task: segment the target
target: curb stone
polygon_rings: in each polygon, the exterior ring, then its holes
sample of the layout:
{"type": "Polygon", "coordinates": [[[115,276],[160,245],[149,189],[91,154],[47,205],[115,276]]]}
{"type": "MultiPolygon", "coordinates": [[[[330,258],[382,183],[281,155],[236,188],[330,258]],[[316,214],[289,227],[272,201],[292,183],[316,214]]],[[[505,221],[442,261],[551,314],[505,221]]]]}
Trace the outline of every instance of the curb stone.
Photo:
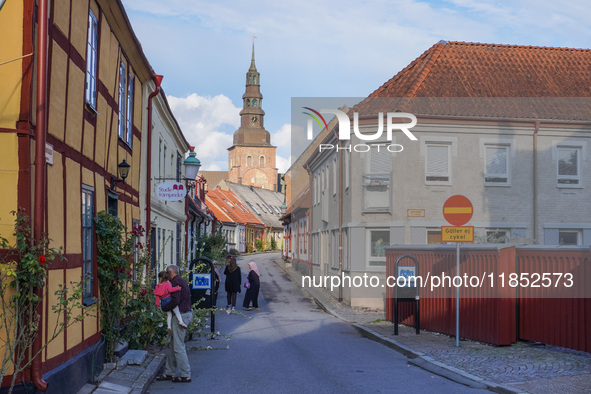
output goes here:
{"type": "Polygon", "coordinates": [[[153,358],[146,368],[142,373],[136,380],[131,387],[132,389],[131,394],[144,394],[148,387],[164,364],[166,359],[165,355],[159,353],[153,358]]]}
{"type": "Polygon", "coordinates": [[[380,334],[368,328],[358,324],[353,324],[353,327],[361,334],[369,339],[373,340],[393,349],[411,359],[419,358],[425,354],[416,351],[391,339],[387,338],[380,334]]]}

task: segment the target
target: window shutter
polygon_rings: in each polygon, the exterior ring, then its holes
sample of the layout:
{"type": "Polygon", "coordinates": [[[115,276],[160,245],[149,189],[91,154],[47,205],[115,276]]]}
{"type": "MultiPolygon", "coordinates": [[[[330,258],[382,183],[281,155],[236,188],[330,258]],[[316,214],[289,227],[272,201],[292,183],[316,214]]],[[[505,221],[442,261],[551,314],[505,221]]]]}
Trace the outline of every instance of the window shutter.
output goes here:
{"type": "Polygon", "coordinates": [[[382,148],[378,153],[377,149],[370,151],[370,173],[390,173],[391,171],[392,156],[384,147],[380,147],[382,148]]]}
{"type": "Polygon", "coordinates": [[[443,145],[429,145],[428,148],[428,153],[427,172],[432,173],[448,173],[448,147],[443,145]]]}

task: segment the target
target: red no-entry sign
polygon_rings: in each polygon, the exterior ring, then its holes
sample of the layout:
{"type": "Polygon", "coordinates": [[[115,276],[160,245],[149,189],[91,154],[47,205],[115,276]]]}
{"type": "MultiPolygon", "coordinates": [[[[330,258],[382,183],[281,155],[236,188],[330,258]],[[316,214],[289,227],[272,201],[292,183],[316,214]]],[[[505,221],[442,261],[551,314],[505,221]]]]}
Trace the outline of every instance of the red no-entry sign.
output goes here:
{"type": "Polygon", "coordinates": [[[446,200],[443,206],[443,214],[446,221],[455,226],[461,226],[467,223],[471,218],[473,214],[473,208],[472,204],[468,198],[464,196],[460,195],[454,195],[446,200]]]}

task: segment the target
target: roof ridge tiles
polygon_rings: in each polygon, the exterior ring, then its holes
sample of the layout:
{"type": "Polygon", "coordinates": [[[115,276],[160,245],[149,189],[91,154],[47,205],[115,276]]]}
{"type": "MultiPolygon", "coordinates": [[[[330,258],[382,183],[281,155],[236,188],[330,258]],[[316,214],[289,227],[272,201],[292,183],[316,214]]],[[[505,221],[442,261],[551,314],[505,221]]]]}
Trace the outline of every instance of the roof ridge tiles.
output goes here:
{"type": "MultiPolygon", "coordinates": [[[[585,48],[556,47],[548,46],[525,45],[519,44],[510,44],[488,43],[475,42],[457,41],[448,41],[443,45],[451,45],[449,46],[458,45],[474,46],[495,47],[517,48],[538,49],[551,50],[572,51],[576,51],[591,52],[591,49],[585,48]]],[[[438,44],[442,42],[440,41],[438,44]]]]}
{"type": "MultiPolygon", "coordinates": [[[[591,66],[591,49],[582,49],[509,44],[492,44],[456,41],[444,42],[440,41],[428,49],[403,69],[368,96],[368,98],[389,97],[395,98],[434,97],[587,97],[591,94],[589,74],[584,72],[591,66]]],[[[365,100],[354,107],[375,110],[374,105],[365,100]]]]}

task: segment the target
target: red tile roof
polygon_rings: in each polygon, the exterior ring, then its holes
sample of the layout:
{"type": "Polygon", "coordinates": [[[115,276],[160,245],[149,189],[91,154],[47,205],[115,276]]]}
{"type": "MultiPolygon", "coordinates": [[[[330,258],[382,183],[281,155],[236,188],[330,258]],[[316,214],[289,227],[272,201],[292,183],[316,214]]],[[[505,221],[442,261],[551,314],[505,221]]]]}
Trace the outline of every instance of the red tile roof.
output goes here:
{"type": "Polygon", "coordinates": [[[370,97],[591,97],[591,49],[580,49],[454,42],[440,41],[370,95],[370,97]]]}
{"type": "MultiPolygon", "coordinates": [[[[264,227],[263,223],[251,212],[248,209],[231,190],[223,190],[219,188],[210,189],[205,197],[214,203],[209,206],[213,209],[214,204],[218,209],[223,211],[225,216],[230,218],[231,222],[260,227],[264,227]]],[[[221,216],[217,216],[217,212],[216,217],[221,218],[221,216]]],[[[220,220],[224,221],[226,220],[222,219],[220,220]]]]}
{"type": "Polygon", "coordinates": [[[587,121],[591,120],[591,49],[558,48],[454,42],[439,42],[354,107],[350,113],[359,112],[361,117],[369,117],[381,112],[409,112],[416,115],[463,116],[486,118],[587,121]]]}
{"type": "Polygon", "coordinates": [[[216,219],[222,222],[230,223],[234,223],[234,221],[229,215],[229,213],[227,213],[227,209],[218,198],[212,195],[211,196],[211,191],[206,194],[206,204],[213,212],[216,219]]]}

